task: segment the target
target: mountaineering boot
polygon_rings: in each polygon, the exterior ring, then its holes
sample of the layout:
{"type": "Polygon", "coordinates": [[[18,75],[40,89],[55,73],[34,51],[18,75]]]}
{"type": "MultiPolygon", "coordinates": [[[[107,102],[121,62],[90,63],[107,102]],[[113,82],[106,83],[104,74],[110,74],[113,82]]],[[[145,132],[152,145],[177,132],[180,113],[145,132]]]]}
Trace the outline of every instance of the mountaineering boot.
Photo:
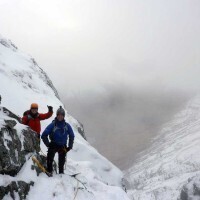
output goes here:
{"type": "Polygon", "coordinates": [[[45,173],[48,177],[52,177],[52,173],[49,173],[46,169],[34,155],[32,158],[32,159],[34,163],[36,163],[40,170],[45,173]]]}
{"type": "Polygon", "coordinates": [[[47,174],[49,177],[53,177],[53,173],[51,172],[47,172],[47,174]]]}

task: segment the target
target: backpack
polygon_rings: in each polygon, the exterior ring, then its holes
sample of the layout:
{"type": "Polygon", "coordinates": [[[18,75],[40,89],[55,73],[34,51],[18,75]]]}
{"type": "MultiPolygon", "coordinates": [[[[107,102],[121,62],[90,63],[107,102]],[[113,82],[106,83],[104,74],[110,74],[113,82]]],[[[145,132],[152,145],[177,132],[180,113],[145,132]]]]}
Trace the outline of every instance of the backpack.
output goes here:
{"type": "MultiPolygon", "coordinates": [[[[30,110],[28,110],[24,112],[23,115],[23,116],[27,116],[28,120],[27,119],[27,124],[29,124],[30,119],[34,119],[30,114],[30,110]]],[[[38,115],[39,117],[39,114],[38,115]]]]}
{"type": "MultiPolygon", "coordinates": [[[[53,120],[52,123],[54,123],[54,126],[52,131],[49,136],[51,140],[52,142],[53,140],[54,135],[56,131],[56,130],[61,129],[57,127],[56,124],[55,120],[53,120]]],[[[68,131],[68,127],[66,122],[65,121],[64,131],[68,132],[66,131],[68,131]]]]}

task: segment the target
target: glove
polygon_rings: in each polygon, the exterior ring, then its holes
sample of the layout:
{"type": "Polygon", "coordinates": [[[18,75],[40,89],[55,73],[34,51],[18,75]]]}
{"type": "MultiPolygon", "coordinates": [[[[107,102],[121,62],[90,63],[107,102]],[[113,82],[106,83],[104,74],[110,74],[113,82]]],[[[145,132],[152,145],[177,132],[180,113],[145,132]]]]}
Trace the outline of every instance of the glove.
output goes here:
{"type": "Polygon", "coordinates": [[[69,147],[67,147],[66,150],[68,152],[72,149],[69,147]]]}
{"type": "Polygon", "coordinates": [[[53,108],[54,107],[50,106],[47,105],[49,112],[53,112],[53,108]]]}
{"type": "Polygon", "coordinates": [[[58,153],[61,154],[62,153],[66,153],[72,149],[68,147],[63,147],[59,149],[58,148],[58,153]]]}

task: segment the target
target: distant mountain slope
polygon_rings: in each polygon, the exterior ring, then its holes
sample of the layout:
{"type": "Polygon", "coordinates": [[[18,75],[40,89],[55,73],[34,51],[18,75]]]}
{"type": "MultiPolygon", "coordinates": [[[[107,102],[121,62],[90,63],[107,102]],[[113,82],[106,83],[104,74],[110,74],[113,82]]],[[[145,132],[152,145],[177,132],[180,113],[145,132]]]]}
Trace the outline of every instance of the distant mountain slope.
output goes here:
{"type": "Polygon", "coordinates": [[[200,96],[198,96],[189,102],[185,109],[174,117],[174,120],[167,124],[166,124],[161,133],[158,137],[154,139],[152,147],[143,153],[140,158],[134,166],[130,168],[126,176],[131,183],[131,188],[134,188],[129,193],[129,195],[134,197],[134,200],[176,200],[180,195],[182,187],[187,181],[190,178],[197,175],[200,175],[200,158],[199,154],[200,150],[200,96]]]}
{"type": "MultiPolygon", "coordinates": [[[[39,104],[39,112],[43,113],[47,111],[47,105],[52,105],[54,109],[54,113],[60,105],[64,106],[60,100],[57,92],[47,74],[40,68],[32,57],[25,54],[17,49],[17,47],[10,41],[0,36],[0,94],[2,97],[2,105],[10,110],[17,115],[22,116],[23,112],[29,108],[31,103],[35,102],[39,104]]],[[[129,199],[122,188],[122,181],[123,175],[121,171],[105,158],[98,153],[79,133],[82,125],[75,119],[67,113],[66,116],[66,120],[71,124],[76,136],[73,149],[68,155],[66,173],[77,171],[81,173],[81,179],[87,186],[90,192],[87,191],[83,186],[79,186],[80,191],[76,198],[77,199],[120,199],[129,199]]],[[[35,182],[28,195],[28,199],[70,199],[74,194],[75,180],[71,179],[67,176],[61,177],[57,175],[51,179],[47,178],[45,174],[41,174],[38,178],[35,173],[31,168],[32,161],[28,160],[16,177],[0,174],[0,184],[7,186],[10,182],[14,180],[16,181],[21,180],[30,182],[31,181],[35,182]]],[[[54,119],[55,115],[51,118],[42,122],[42,130],[54,119]]],[[[0,114],[0,120],[4,125],[5,114],[0,114]]],[[[41,141],[42,151],[46,153],[47,149],[41,141]]],[[[10,199],[9,194],[6,198],[10,199]]]]}

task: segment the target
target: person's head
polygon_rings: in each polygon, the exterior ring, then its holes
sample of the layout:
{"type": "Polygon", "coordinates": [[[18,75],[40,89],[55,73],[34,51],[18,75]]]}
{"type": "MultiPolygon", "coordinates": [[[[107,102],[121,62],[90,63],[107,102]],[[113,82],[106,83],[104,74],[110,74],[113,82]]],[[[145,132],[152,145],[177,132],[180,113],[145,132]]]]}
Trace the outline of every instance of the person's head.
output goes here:
{"type": "Polygon", "coordinates": [[[61,107],[63,106],[60,106],[56,113],[57,120],[60,121],[64,120],[65,114],[65,110],[61,107]]]}
{"type": "Polygon", "coordinates": [[[34,114],[36,114],[38,111],[38,104],[36,103],[32,103],[30,107],[30,111],[34,114]]]}

